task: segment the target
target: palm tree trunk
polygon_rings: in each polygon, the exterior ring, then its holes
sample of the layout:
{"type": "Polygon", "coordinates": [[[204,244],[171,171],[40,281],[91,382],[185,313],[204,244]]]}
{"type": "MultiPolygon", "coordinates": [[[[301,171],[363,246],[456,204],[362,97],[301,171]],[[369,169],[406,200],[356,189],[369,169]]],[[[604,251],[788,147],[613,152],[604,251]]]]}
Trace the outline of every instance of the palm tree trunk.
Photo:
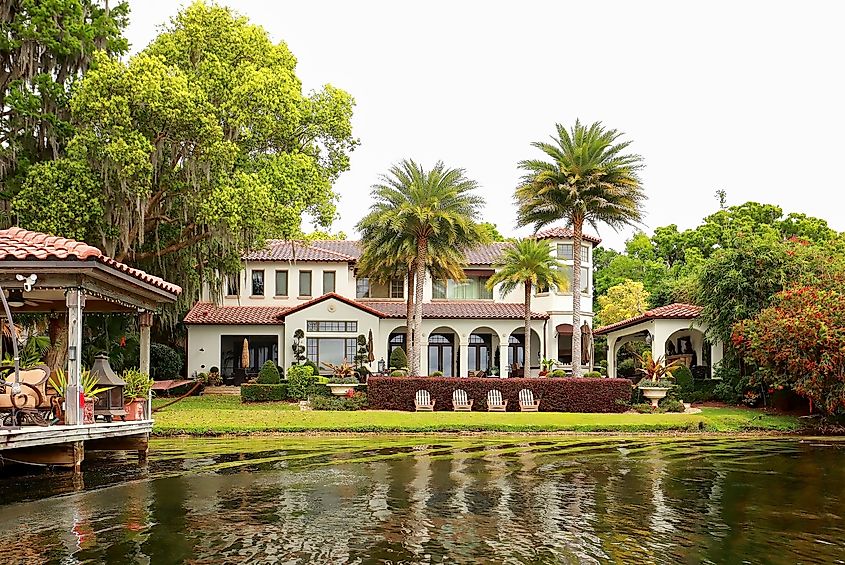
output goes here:
{"type": "Polygon", "coordinates": [[[412,326],[415,302],[414,298],[416,290],[415,285],[415,267],[412,262],[407,274],[407,288],[406,311],[406,337],[405,350],[406,354],[410,355],[413,341],[413,333],[412,326]]]}
{"type": "Polygon", "coordinates": [[[573,286],[572,291],[573,303],[572,326],[573,324],[572,343],[572,373],[573,377],[580,377],[582,360],[581,353],[581,290],[582,286],[581,279],[581,250],[583,235],[583,217],[577,217],[573,219],[573,286]]]}
{"type": "Polygon", "coordinates": [[[523,377],[530,377],[531,357],[531,337],[530,333],[531,311],[531,295],[532,285],[530,280],[525,281],[524,332],[524,338],[525,342],[524,347],[524,362],[523,377]]]}
{"type": "Polygon", "coordinates": [[[414,314],[412,338],[412,354],[410,362],[410,372],[411,376],[420,376],[421,348],[423,341],[421,334],[423,291],[425,280],[425,272],[427,261],[427,239],[422,237],[417,240],[416,270],[414,314]]]}

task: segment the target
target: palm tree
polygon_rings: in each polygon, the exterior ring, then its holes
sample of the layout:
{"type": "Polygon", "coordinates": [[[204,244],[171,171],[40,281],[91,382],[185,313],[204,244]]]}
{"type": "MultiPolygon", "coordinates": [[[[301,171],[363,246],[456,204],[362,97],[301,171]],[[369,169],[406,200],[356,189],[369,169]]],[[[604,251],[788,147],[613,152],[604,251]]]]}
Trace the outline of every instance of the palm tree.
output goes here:
{"type": "Polygon", "coordinates": [[[521,285],[524,287],[524,352],[526,372],[530,369],[531,352],[530,347],[531,297],[533,289],[555,286],[562,290],[567,288],[568,282],[563,274],[564,265],[552,256],[551,248],[548,243],[531,238],[526,238],[512,243],[506,247],[501,258],[494,263],[495,272],[486,285],[491,289],[497,284],[501,284],[500,291],[502,298],[521,285]]]}
{"type": "Polygon", "coordinates": [[[381,177],[381,182],[373,186],[374,201],[367,216],[358,225],[375,230],[386,236],[392,235],[403,240],[402,248],[413,247],[413,262],[405,262],[413,272],[414,292],[411,326],[412,339],[409,345],[409,368],[412,375],[419,375],[421,345],[416,336],[420,335],[422,316],[422,301],[426,270],[433,267],[433,257],[447,253],[464,263],[464,249],[485,240],[485,236],[475,222],[484,200],[473,193],[477,186],[476,182],[466,178],[464,170],[447,168],[441,161],[428,171],[412,160],[404,160],[390,168],[389,172],[381,177]]]}
{"type": "Polygon", "coordinates": [[[531,145],[543,151],[549,160],[524,160],[519,165],[525,173],[515,192],[518,209],[517,226],[533,226],[535,230],[563,219],[573,230],[573,256],[574,262],[572,278],[573,314],[573,376],[581,376],[581,335],[580,330],[581,286],[581,248],[585,221],[596,229],[599,223],[604,223],[615,229],[641,221],[645,196],[637,173],[644,166],[640,155],[625,153],[631,141],[618,141],[623,134],[614,129],[605,129],[599,121],[587,127],[578,122],[569,130],[556,123],[557,137],[552,136],[553,143],[536,142],[531,145]]]}

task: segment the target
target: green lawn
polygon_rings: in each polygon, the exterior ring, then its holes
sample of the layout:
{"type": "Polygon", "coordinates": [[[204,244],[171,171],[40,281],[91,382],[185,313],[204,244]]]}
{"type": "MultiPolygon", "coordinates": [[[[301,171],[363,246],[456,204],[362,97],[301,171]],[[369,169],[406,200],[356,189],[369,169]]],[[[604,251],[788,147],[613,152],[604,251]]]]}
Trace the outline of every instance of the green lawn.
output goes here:
{"type": "MultiPolygon", "coordinates": [[[[324,411],[299,411],[298,405],[289,403],[241,404],[238,397],[190,397],[154,414],[155,422],[154,433],[158,435],[192,434],[197,435],[238,434],[257,432],[447,432],[470,431],[513,432],[648,432],[671,431],[745,432],[761,431],[794,432],[800,429],[799,421],[793,417],[766,414],[762,412],[735,408],[704,408],[702,414],[632,414],[528,413],[446,412],[420,413],[381,411],[332,412],[324,411]]],[[[164,403],[167,399],[154,400],[154,406],[164,403]]]]}

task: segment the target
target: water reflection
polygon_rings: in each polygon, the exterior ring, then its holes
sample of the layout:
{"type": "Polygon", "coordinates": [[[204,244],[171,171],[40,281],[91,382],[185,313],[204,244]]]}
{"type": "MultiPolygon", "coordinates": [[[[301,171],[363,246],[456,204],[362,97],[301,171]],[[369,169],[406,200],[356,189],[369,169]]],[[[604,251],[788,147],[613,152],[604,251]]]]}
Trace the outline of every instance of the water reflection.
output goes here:
{"type": "Polygon", "coordinates": [[[830,563],[845,558],[842,517],[845,512],[845,443],[787,439],[641,438],[541,438],[533,441],[479,437],[379,439],[371,438],[156,440],[148,465],[141,469],[130,459],[89,461],[82,485],[65,475],[7,473],[0,483],[4,504],[0,513],[0,563],[154,563],[596,563],[619,562],[690,563],[830,563]]]}

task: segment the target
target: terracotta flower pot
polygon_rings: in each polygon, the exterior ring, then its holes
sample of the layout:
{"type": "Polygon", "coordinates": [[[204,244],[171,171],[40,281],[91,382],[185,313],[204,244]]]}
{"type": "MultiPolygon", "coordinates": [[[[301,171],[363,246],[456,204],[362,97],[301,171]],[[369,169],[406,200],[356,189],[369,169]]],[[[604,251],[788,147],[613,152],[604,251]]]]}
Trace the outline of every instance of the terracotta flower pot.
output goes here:
{"type": "Polygon", "coordinates": [[[83,405],[83,424],[93,424],[95,421],[94,414],[94,410],[95,400],[86,398],[83,405]]]}
{"type": "Polygon", "coordinates": [[[125,421],[136,421],[145,419],[145,399],[141,398],[136,398],[125,404],[124,407],[127,413],[125,417],[125,421]]]}

